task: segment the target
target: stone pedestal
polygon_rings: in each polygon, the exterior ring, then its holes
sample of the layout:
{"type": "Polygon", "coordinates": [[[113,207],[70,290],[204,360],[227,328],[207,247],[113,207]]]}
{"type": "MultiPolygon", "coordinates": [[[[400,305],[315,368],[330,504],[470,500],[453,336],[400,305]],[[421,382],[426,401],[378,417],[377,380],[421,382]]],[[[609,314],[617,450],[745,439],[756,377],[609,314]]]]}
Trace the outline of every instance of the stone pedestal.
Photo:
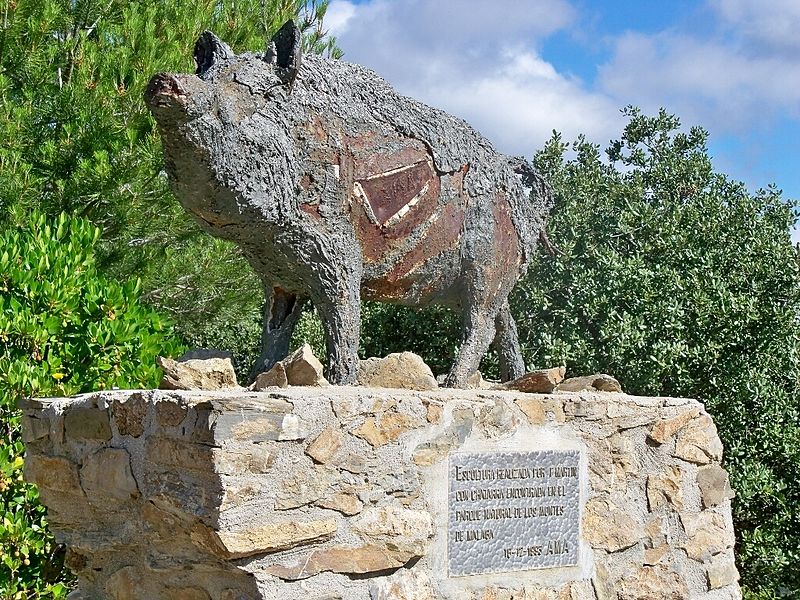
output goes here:
{"type": "Polygon", "coordinates": [[[739,598],[728,480],[719,463],[723,450],[711,418],[697,401],[582,392],[545,395],[460,390],[416,391],[331,387],[285,389],[274,392],[206,392],[114,391],[63,399],[36,400],[25,403],[26,477],[39,486],[55,537],[69,546],[68,564],[80,579],[72,598],[100,599],[453,600],[739,598]]]}

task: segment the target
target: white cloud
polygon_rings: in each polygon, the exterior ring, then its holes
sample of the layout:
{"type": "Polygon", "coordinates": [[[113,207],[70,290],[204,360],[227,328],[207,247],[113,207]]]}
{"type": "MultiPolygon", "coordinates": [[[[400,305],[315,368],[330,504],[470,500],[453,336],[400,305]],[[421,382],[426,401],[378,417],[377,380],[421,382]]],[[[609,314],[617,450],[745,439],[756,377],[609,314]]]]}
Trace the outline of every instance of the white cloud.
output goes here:
{"type": "Polygon", "coordinates": [[[399,91],[464,118],[491,140],[501,151],[529,156],[557,129],[569,140],[579,133],[604,142],[619,131],[621,123],[617,103],[600,94],[592,93],[578,80],[559,74],[553,66],[541,58],[537,49],[544,38],[573,24],[578,15],[566,0],[499,0],[491,3],[484,0],[379,0],[358,4],[344,0],[333,0],[328,11],[334,18],[326,22],[346,53],[344,59],[368,66],[392,83],[399,91]]]}
{"type": "Polygon", "coordinates": [[[336,0],[329,5],[324,18],[324,25],[331,35],[338,36],[346,30],[350,21],[356,13],[356,5],[346,0],[336,0]]]}
{"type": "Polygon", "coordinates": [[[627,33],[614,40],[613,58],[599,70],[598,88],[625,103],[634,103],[651,112],[662,105],[690,121],[702,123],[716,132],[740,132],[755,126],[764,126],[781,113],[797,117],[800,104],[800,54],[784,52],[793,43],[800,50],[800,43],[787,32],[800,30],[800,3],[790,0],[771,2],[768,7],[752,0],[712,0],[710,7],[719,20],[707,23],[708,33],[703,35],[669,30],[654,34],[627,33]]]}
{"type": "Polygon", "coordinates": [[[441,106],[465,118],[486,135],[503,151],[528,156],[546,140],[554,129],[563,133],[566,140],[573,140],[580,132],[597,141],[604,142],[621,129],[621,117],[615,104],[606,98],[587,92],[580,83],[558,74],[552,66],[533,53],[518,48],[507,50],[501,57],[502,66],[492,73],[465,80],[454,95],[452,87],[457,85],[457,75],[436,87],[416,90],[418,95],[424,94],[430,103],[441,106]]]}
{"type": "Polygon", "coordinates": [[[724,24],[737,33],[749,39],[755,45],[754,49],[765,48],[772,52],[779,52],[783,50],[796,51],[800,49],[800,38],[797,34],[800,27],[800,3],[795,0],[771,0],[767,2],[760,0],[710,0],[711,8],[721,17],[724,24]]]}

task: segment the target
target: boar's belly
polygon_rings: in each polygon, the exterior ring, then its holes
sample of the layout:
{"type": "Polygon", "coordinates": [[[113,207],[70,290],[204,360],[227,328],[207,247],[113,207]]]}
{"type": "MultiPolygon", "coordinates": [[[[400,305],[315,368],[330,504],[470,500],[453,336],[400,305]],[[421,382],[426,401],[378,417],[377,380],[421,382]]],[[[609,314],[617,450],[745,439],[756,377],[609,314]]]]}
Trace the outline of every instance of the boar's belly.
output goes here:
{"type": "Polygon", "coordinates": [[[441,183],[429,161],[423,160],[394,170],[354,181],[351,197],[351,214],[356,235],[367,263],[383,264],[411,245],[423,235],[430,222],[440,210],[441,183]]]}

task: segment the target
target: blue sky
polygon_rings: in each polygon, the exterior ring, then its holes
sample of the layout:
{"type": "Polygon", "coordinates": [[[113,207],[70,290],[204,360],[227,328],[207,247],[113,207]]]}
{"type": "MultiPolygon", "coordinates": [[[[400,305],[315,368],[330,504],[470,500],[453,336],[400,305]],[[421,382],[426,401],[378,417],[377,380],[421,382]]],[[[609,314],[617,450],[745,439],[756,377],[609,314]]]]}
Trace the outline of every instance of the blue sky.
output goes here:
{"type": "MultiPolygon", "coordinates": [[[[774,182],[787,197],[800,198],[800,173],[796,167],[800,151],[800,0],[637,0],[332,0],[325,22],[345,52],[345,59],[371,67],[402,92],[465,118],[506,153],[530,156],[557,129],[570,141],[580,132],[602,147],[620,135],[624,120],[618,110],[631,103],[653,114],[661,105],[680,117],[684,126],[701,125],[710,132],[709,147],[716,169],[746,183],[751,192],[774,182]]],[[[800,230],[793,237],[800,242],[800,230]]]]}

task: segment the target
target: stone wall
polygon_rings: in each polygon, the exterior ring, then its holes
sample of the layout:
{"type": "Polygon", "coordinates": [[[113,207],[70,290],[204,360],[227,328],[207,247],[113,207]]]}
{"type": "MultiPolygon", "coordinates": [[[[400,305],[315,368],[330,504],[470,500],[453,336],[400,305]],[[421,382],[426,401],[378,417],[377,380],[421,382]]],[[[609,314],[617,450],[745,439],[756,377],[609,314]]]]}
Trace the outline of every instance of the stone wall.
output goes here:
{"type": "Polygon", "coordinates": [[[712,420],[697,401],[582,392],[541,395],[512,392],[445,390],[427,392],[357,388],[289,388],[274,392],[200,392],[122,391],[98,393],[73,398],[28,401],[23,407],[27,478],[39,485],[55,537],[69,546],[68,565],[79,577],[79,588],[70,598],[156,599],[451,600],[697,598],[710,600],[740,597],[732,548],[734,541],[727,474],[720,466],[722,447],[712,420]],[[577,565],[448,578],[448,457],[454,452],[534,451],[545,449],[580,451],[580,545],[577,565]]]}

